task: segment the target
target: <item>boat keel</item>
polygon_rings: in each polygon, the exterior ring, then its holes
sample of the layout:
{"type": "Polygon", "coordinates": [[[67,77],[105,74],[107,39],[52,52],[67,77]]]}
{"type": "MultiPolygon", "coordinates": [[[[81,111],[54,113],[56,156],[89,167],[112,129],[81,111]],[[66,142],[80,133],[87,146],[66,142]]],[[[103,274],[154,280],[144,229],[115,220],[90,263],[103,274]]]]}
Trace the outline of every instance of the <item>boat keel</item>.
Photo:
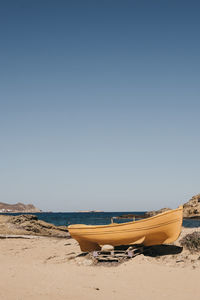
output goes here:
{"type": "Polygon", "coordinates": [[[85,241],[81,240],[83,241],[78,241],[79,243],[79,245],[81,249],[81,251],[86,252],[97,251],[101,250],[101,248],[97,243],[87,242],[89,241],[85,241]]]}

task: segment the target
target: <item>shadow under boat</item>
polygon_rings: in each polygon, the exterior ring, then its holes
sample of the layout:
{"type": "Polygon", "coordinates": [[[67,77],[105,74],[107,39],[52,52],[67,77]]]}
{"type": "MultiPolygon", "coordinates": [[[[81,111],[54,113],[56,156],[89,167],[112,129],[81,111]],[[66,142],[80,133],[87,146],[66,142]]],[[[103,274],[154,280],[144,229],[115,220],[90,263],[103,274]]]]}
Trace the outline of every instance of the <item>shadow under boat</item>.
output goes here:
{"type": "Polygon", "coordinates": [[[83,257],[89,255],[94,258],[95,257],[97,258],[98,262],[121,262],[121,260],[119,260],[119,255],[120,253],[122,257],[126,259],[134,258],[135,256],[143,254],[144,256],[155,257],[170,255],[176,255],[182,252],[183,248],[183,247],[178,246],[174,245],[157,245],[151,246],[133,245],[122,245],[120,246],[115,246],[113,250],[113,251],[106,252],[102,251],[96,252],[83,252],[77,255],[76,257],[83,257]],[[134,249],[133,252],[134,254],[130,256],[128,255],[129,251],[127,250],[131,249],[129,248],[134,249]]]}
{"type": "MultiPolygon", "coordinates": [[[[163,245],[143,246],[142,245],[142,250],[143,251],[139,252],[145,256],[158,257],[156,256],[174,255],[179,254],[183,251],[183,247],[178,246],[174,245],[167,245],[163,244],[163,245]]],[[[122,246],[115,246],[115,250],[118,250],[125,251],[130,247],[133,245],[120,245],[122,246]]],[[[134,245],[134,249],[135,247],[137,250],[137,245],[134,245]]],[[[141,248],[141,245],[138,245],[138,248],[141,248]]]]}

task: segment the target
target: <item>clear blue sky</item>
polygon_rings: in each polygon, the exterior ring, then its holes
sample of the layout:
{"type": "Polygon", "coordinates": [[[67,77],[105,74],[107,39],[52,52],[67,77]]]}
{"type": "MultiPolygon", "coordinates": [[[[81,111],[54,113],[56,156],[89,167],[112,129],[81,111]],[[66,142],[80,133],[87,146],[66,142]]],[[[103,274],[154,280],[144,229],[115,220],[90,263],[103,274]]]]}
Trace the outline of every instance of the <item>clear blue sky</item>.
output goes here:
{"type": "Polygon", "coordinates": [[[176,207],[200,191],[200,38],[200,6],[199,1],[118,1],[114,1],[20,0],[6,0],[0,2],[0,201],[11,203],[19,202],[32,203],[44,210],[63,211],[71,211],[85,209],[98,209],[112,211],[127,211],[155,209],[163,207],[176,207]]]}

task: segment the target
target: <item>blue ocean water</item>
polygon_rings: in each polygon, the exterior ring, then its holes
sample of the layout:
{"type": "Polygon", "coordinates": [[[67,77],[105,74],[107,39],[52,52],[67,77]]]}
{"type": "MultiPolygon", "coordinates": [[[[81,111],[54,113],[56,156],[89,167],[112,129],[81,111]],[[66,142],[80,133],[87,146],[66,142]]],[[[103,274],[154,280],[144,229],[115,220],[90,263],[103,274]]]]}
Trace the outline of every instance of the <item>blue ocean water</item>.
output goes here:
{"type": "MultiPolygon", "coordinates": [[[[142,215],[146,212],[91,212],[87,213],[73,212],[43,212],[39,213],[34,213],[34,215],[37,215],[38,219],[51,223],[58,226],[63,225],[77,224],[98,225],[103,225],[110,224],[112,216],[113,217],[115,217],[123,215],[132,214],[142,215]]],[[[200,219],[195,219],[197,220],[191,219],[184,219],[183,222],[183,226],[186,227],[200,227],[200,219]]],[[[115,220],[113,221],[117,223],[128,222],[132,221],[132,219],[121,219],[119,220],[115,220]]],[[[9,213],[9,215],[19,215],[23,213],[21,213],[9,213]]]]}

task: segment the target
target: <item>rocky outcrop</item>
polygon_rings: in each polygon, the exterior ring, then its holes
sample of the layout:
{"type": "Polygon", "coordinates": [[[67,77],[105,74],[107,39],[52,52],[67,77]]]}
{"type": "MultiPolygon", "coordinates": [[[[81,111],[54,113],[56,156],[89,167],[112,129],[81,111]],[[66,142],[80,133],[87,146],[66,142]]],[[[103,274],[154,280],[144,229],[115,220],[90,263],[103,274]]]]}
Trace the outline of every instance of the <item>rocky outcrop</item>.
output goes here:
{"type": "Polygon", "coordinates": [[[183,205],[183,217],[186,218],[200,218],[200,194],[196,194],[198,195],[193,196],[188,202],[183,205]]]}
{"type": "Polygon", "coordinates": [[[171,210],[170,208],[162,208],[162,209],[155,211],[150,211],[145,213],[145,216],[146,218],[151,217],[164,212],[171,210]]]}
{"type": "MultiPolygon", "coordinates": [[[[198,195],[193,196],[190,200],[183,205],[183,218],[200,218],[200,194],[196,194],[198,195]]],[[[168,210],[170,210],[170,208],[165,208],[155,211],[146,212],[145,215],[145,217],[151,217],[160,213],[164,212],[168,210]]]]}
{"type": "Polygon", "coordinates": [[[41,210],[37,208],[33,205],[31,204],[27,204],[27,205],[22,203],[10,204],[5,203],[1,202],[0,203],[0,212],[6,213],[9,212],[27,212],[32,213],[41,212],[41,210]]]}
{"type": "Polygon", "coordinates": [[[0,234],[9,234],[14,235],[12,234],[20,235],[18,234],[25,235],[50,236],[53,237],[69,237],[69,234],[66,226],[56,226],[52,224],[45,222],[41,220],[38,220],[37,216],[31,215],[23,215],[15,216],[1,215],[0,218],[0,234]]]}

